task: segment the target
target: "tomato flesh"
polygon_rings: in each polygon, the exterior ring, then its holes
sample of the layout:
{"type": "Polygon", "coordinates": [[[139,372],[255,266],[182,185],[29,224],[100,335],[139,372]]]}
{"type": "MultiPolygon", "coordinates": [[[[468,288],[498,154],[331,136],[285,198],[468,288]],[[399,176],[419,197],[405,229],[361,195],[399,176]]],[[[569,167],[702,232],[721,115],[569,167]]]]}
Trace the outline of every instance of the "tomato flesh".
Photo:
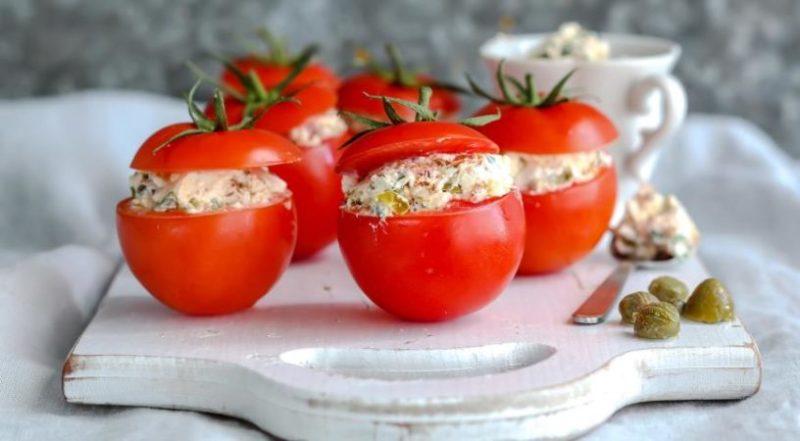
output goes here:
{"type": "Polygon", "coordinates": [[[122,252],[134,275],[155,298],[172,309],[190,315],[213,315],[230,313],[248,308],[269,291],[288,265],[296,242],[296,228],[295,211],[291,197],[270,205],[209,213],[193,214],[145,211],[131,207],[131,199],[122,200],[117,206],[117,228],[122,252]]]}
{"type": "Polygon", "coordinates": [[[515,191],[501,197],[478,204],[465,205],[446,211],[397,216],[383,219],[342,210],[338,225],[339,244],[346,262],[358,285],[373,302],[386,311],[402,319],[414,321],[437,321],[455,318],[477,310],[488,304],[504,290],[516,272],[523,252],[524,236],[524,214],[519,193],[515,191]]]}
{"type": "Polygon", "coordinates": [[[526,226],[525,251],[519,270],[519,274],[536,274],[552,272],[565,268],[591,252],[597,244],[608,227],[615,205],[617,186],[616,172],[613,166],[607,168],[591,181],[575,185],[563,190],[536,195],[522,194],[522,200],[524,205],[526,226]]]}

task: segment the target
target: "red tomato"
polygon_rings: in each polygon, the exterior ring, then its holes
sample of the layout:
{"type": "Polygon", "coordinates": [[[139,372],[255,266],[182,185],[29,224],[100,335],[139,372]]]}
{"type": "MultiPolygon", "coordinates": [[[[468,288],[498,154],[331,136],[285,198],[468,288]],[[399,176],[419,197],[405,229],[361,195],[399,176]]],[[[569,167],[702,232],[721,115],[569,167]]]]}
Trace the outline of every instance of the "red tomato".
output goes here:
{"type": "Polygon", "coordinates": [[[163,128],[149,137],[137,152],[131,164],[131,168],[144,171],[167,172],[185,172],[197,170],[232,169],[243,169],[268,166],[299,161],[301,152],[298,147],[283,136],[263,130],[242,130],[206,133],[187,136],[171,142],[169,146],[154,153],[156,149],[169,139],[185,130],[195,128],[193,123],[177,123],[163,128]]]}
{"type": "Polygon", "coordinates": [[[343,150],[336,167],[336,172],[345,172],[354,171],[363,176],[373,169],[391,161],[434,153],[498,153],[499,149],[495,143],[472,128],[456,123],[434,121],[432,122],[419,122],[396,125],[367,133],[343,150]]]}
{"type": "MultiPolygon", "coordinates": [[[[134,275],[152,295],[169,307],[187,314],[198,315],[223,314],[247,308],[268,292],[289,263],[296,241],[296,216],[291,196],[268,205],[208,213],[190,214],[175,210],[161,213],[132,207],[128,198],[117,205],[117,229],[122,251],[134,275]]],[[[220,169],[243,169],[276,165],[298,161],[301,155],[299,148],[280,135],[262,130],[225,131],[197,134],[180,138],[157,150],[167,140],[187,129],[196,128],[192,123],[182,123],[165,127],[146,140],[133,159],[131,167],[141,171],[165,173],[220,169]]]]}
{"type": "MultiPolygon", "coordinates": [[[[586,255],[595,247],[608,227],[616,199],[616,172],[612,166],[602,172],[593,180],[562,190],[536,195],[522,193],[526,217],[525,253],[519,269],[520,274],[533,274],[550,272],[563,269],[586,255]]],[[[589,151],[607,147],[617,136],[617,131],[609,119],[591,106],[573,101],[570,101],[544,108],[491,104],[478,111],[479,115],[496,113],[499,107],[502,117],[498,120],[476,129],[497,143],[503,152],[517,152],[529,154],[562,154],[589,151]]]]}
{"type": "MultiPolygon", "coordinates": [[[[267,63],[254,57],[244,57],[233,61],[234,66],[243,72],[255,71],[264,86],[269,87],[274,86],[281,82],[292,70],[292,66],[282,65],[274,63],[267,63]]],[[[313,84],[329,88],[335,90],[339,87],[340,79],[334,74],[330,68],[320,63],[310,63],[291,83],[292,86],[297,86],[313,84]]],[[[221,82],[238,90],[243,90],[243,86],[238,79],[233,73],[226,69],[222,72],[221,82]]]]}
{"type": "Polygon", "coordinates": [[[117,230],[123,254],[134,275],[153,296],[167,306],[183,313],[193,315],[210,315],[230,313],[248,308],[269,291],[288,265],[295,245],[296,235],[295,214],[291,196],[267,206],[198,214],[174,212],[157,213],[130,207],[130,199],[122,200],[117,207],[117,230]]]}
{"type": "MultiPolygon", "coordinates": [[[[293,260],[301,260],[312,256],[336,239],[336,221],[339,212],[338,208],[342,201],[341,182],[339,175],[334,171],[335,160],[339,146],[351,137],[347,132],[339,138],[328,140],[322,147],[302,148],[302,158],[300,162],[271,167],[273,171],[287,183],[292,191],[297,210],[298,224],[298,238],[293,260]]],[[[320,114],[335,108],[336,94],[329,88],[316,85],[311,85],[301,89],[294,97],[300,102],[283,102],[270,107],[256,123],[254,127],[279,133],[288,136],[291,129],[305,122],[309,117],[320,114]]],[[[245,104],[229,97],[226,101],[226,112],[231,123],[241,122],[245,104]]],[[[207,115],[213,117],[215,111],[210,101],[205,110],[207,115]]]]}
{"type": "MultiPolygon", "coordinates": [[[[365,93],[376,96],[387,96],[417,102],[419,97],[419,88],[403,86],[389,81],[376,74],[365,73],[353,76],[345,80],[339,88],[339,109],[363,115],[379,120],[388,121],[383,109],[382,101],[367,97],[365,93]]],[[[442,118],[451,118],[460,111],[460,101],[454,92],[446,89],[434,87],[429,107],[435,111],[439,111],[442,118]]],[[[412,120],[415,114],[412,110],[394,103],[392,106],[400,116],[407,120],[412,120]]],[[[432,79],[426,76],[417,76],[420,84],[430,83],[432,79]]]]}
{"type": "Polygon", "coordinates": [[[477,310],[491,302],[503,291],[516,272],[523,252],[524,230],[524,216],[518,192],[512,192],[502,197],[475,205],[445,211],[388,217],[384,219],[367,215],[358,215],[343,209],[339,222],[339,242],[345,261],[359,286],[373,302],[386,311],[402,319],[417,321],[436,321],[455,318],[477,310]]]}
{"type": "MultiPolygon", "coordinates": [[[[524,233],[524,214],[518,192],[513,192],[502,197],[476,204],[461,202],[451,204],[447,210],[400,215],[384,218],[354,213],[342,208],[338,225],[339,244],[349,268],[360,287],[376,304],[391,314],[407,320],[432,321],[454,318],[474,311],[486,305],[504,289],[516,271],[523,251],[524,233]]],[[[345,149],[337,163],[337,170],[357,173],[362,176],[385,163],[399,159],[436,153],[498,153],[497,146],[475,130],[455,123],[439,122],[416,122],[390,126],[364,135],[345,149]]]]}
{"type": "Polygon", "coordinates": [[[569,101],[546,108],[524,107],[491,103],[478,111],[476,115],[496,114],[500,110],[501,119],[477,128],[476,129],[497,143],[503,151],[510,151],[534,154],[560,154],[594,150],[606,147],[617,138],[617,130],[608,118],[592,106],[575,101],[569,101]]]}
{"type": "Polygon", "coordinates": [[[560,270],[577,261],[593,250],[607,229],[614,209],[617,190],[617,182],[615,168],[609,167],[592,180],[558,191],[536,195],[522,194],[522,200],[524,205],[526,226],[525,253],[519,268],[519,274],[530,274],[545,273],[560,270]]]}
{"type": "Polygon", "coordinates": [[[293,259],[298,260],[309,258],[336,240],[336,225],[339,214],[339,207],[343,200],[340,177],[334,170],[337,152],[340,145],[348,139],[350,135],[346,133],[342,137],[328,141],[325,146],[313,148],[303,148],[302,161],[295,163],[275,166],[270,169],[285,181],[291,190],[297,207],[298,239],[293,259]]]}

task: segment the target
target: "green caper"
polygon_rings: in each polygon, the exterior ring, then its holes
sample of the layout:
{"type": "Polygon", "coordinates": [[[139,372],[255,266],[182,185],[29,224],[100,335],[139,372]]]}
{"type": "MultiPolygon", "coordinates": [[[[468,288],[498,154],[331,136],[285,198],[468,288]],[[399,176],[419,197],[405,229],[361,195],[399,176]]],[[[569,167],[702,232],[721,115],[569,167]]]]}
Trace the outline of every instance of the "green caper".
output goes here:
{"type": "Polygon", "coordinates": [[[665,302],[660,302],[642,305],[637,312],[634,324],[634,332],[637,337],[649,339],[665,339],[673,337],[679,333],[680,327],[680,315],[677,309],[673,304],[665,302]]]}
{"type": "Polygon", "coordinates": [[[731,321],[734,317],[734,305],[732,297],[726,287],[717,279],[713,278],[709,278],[700,283],[694,290],[683,311],[683,316],[690,320],[707,323],[718,323],[724,321],[731,321]]]}
{"type": "Polygon", "coordinates": [[[689,296],[689,292],[687,287],[682,281],[670,276],[661,276],[652,280],[648,288],[649,292],[663,302],[667,302],[673,304],[679,311],[683,308],[686,301],[689,296]]]}
{"type": "Polygon", "coordinates": [[[658,303],[659,299],[649,292],[643,291],[639,291],[627,295],[619,302],[619,310],[623,322],[630,324],[634,324],[637,311],[642,305],[653,303],[658,303]]]}
{"type": "Polygon", "coordinates": [[[409,210],[409,205],[407,201],[403,197],[392,191],[384,191],[376,196],[376,199],[390,208],[392,214],[406,214],[409,210]]]}

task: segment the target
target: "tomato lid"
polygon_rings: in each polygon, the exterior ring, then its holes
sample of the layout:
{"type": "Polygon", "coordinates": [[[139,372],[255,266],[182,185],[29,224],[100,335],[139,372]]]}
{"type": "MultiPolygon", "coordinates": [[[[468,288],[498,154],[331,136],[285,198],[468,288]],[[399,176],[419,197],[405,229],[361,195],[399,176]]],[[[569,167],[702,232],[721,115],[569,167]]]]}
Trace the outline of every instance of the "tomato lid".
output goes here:
{"type": "MultiPolygon", "coordinates": [[[[344,81],[338,91],[338,100],[340,109],[386,120],[381,102],[370,98],[365,94],[392,97],[412,101],[418,101],[420,86],[433,81],[430,77],[417,74],[418,84],[414,86],[407,86],[393,82],[379,75],[370,73],[363,73],[352,76],[344,81]]],[[[430,102],[430,108],[441,113],[443,117],[448,117],[458,112],[460,108],[460,101],[454,93],[446,89],[434,87],[430,102]]],[[[404,118],[413,118],[414,114],[412,110],[401,106],[393,105],[397,113],[404,118]]]]}
{"type": "MultiPolygon", "coordinates": [[[[273,86],[278,84],[292,71],[293,67],[289,65],[282,65],[263,61],[255,57],[250,56],[234,60],[233,65],[243,72],[254,71],[265,86],[273,86]]],[[[335,90],[339,85],[341,81],[328,67],[320,63],[310,63],[291,81],[290,86],[297,86],[313,84],[335,90]]],[[[225,69],[220,79],[222,83],[230,86],[237,90],[244,90],[242,83],[230,69],[225,69]]]]}
{"type": "Polygon", "coordinates": [[[496,114],[499,110],[501,115],[500,119],[475,129],[497,143],[503,151],[513,151],[532,154],[561,154],[595,150],[608,147],[618,136],[617,130],[608,118],[592,106],[575,101],[569,101],[543,108],[525,107],[503,104],[491,103],[478,111],[476,115],[496,114]]]}
{"type": "Polygon", "coordinates": [[[198,170],[231,169],[242,169],[268,166],[300,161],[302,152],[299,147],[283,136],[266,130],[252,129],[205,132],[182,137],[170,142],[168,140],[183,132],[198,128],[194,123],[177,123],[162,128],[149,137],[138,150],[131,163],[130,167],[137,170],[159,172],[184,172],[198,170]]]}
{"type": "Polygon", "coordinates": [[[496,142],[503,151],[515,151],[534,154],[562,154],[601,149],[606,147],[617,138],[618,134],[612,122],[605,115],[595,108],[587,104],[571,100],[560,93],[575,70],[571,71],[561,79],[546,95],[537,93],[532,74],[526,74],[523,81],[505,75],[503,71],[504,61],[500,61],[496,74],[496,81],[501,92],[500,98],[493,96],[478,86],[471,78],[467,77],[473,92],[490,100],[489,104],[476,112],[476,116],[500,114],[500,118],[476,129],[496,142]]]}
{"type": "Polygon", "coordinates": [[[337,99],[336,92],[331,88],[319,85],[308,85],[297,92],[289,91],[297,102],[290,101],[278,103],[268,108],[256,122],[255,127],[272,131],[282,134],[287,134],[294,128],[305,122],[309,117],[323,113],[336,108],[337,99]]]}
{"type": "MultiPolygon", "coordinates": [[[[367,72],[352,76],[344,81],[339,90],[339,109],[381,119],[387,121],[380,102],[369,98],[365,94],[390,97],[411,101],[418,101],[421,87],[430,87],[433,91],[429,104],[430,109],[438,112],[445,117],[451,116],[460,110],[460,100],[452,91],[442,87],[437,87],[435,79],[428,75],[417,73],[406,68],[395,46],[391,44],[386,44],[385,49],[389,63],[388,67],[383,66],[376,62],[368,51],[360,50],[356,52],[356,59],[366,66],[367,72]]],[[[403,118],[407,119],[415,115],[410,109],[399,106],[393,104],[395,112],[403,118]]]]}
{"type": "MultiPolygon", "coordinates": [[[[264,103],[265,109],[254,123],[254,127],[275,132],[286,135],[294,128],[312,116],[320,114],[336,108],[336,93],[330,88],[317,85],[309,85],[301,88],[296,91],[290,89],[285,93],[293,98],[291,101],[278,101],[274,104],[264,103]]],[[[246,104],[231,96],[225,98],[225,108],[229,122],[238,124],[245,116],[246,104]]],[[[209,100],[204,111],[205,115],[212,119],[216,117],[213,100],[209,100]]]]}
{"type": "Polygon", "coordinates": [[[371,131],[358,138],[344,149],[336,165],[336,172],[350,172],[354,171],[363,176],[386,163],[415,156],[423,156],[434,153],[499,153],[499,148],[495,143],[474,129],[458,123],[433,121],[423,121],[393,125],[371,131]]]}
{"type": "Polygon", "coordinates": [[[264,27],[256,30],[256,35],[267,48],[262,52],[257,51],[226,64],[227,68],[223,71],[220,81],[225,85],[241,91],[245,89],[237,70],[246,73],[253,71],[265,86],[272,87],[280,83],[302,62],[303,66],[299,74],[292,78],[291,85],[298,86],[313,83],[334,89],[338,87],[340,80],[330,69],[321,63],[308,63],[308,59],[301,61],[305,58],[309,58],[317,52],[317,45],[306,46],[299,54],[294,54],[289,50],[285,41],[272,34],[267,28],[264,27]]]}

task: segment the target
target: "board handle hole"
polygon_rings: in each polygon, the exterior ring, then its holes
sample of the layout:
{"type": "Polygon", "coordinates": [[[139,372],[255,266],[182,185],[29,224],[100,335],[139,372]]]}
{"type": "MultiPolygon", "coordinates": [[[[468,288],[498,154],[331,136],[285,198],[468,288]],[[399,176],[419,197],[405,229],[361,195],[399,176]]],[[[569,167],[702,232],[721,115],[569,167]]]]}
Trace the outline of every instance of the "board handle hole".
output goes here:
{"type": "Polygon", "coordinates": [[[525,342],[512,342],[471,347],[440,349],[389,349],[326,347],[301,348],[285,352],[280,355],[280,360],[288,364],[350,377],[400,381],[405,380],[465,377],[500,373],[525,368],[545,360],[556,352],[555,348],[545,344],[525,342]]]}

